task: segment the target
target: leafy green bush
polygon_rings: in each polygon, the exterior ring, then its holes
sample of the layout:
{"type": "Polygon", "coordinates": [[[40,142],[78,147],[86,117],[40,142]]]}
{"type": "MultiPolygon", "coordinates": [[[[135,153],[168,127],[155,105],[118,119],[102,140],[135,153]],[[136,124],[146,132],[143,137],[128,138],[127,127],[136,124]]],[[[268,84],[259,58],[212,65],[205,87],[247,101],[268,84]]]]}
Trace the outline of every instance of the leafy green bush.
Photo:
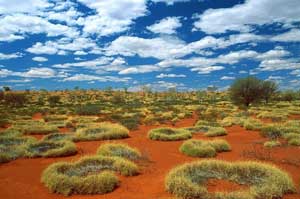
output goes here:
{"type": "Polygon", "coordinates": [[[198,157],[215,157],[217,153],[217,152],[230,151],[231,149],[230,145],[224,140],[218,139],[210,141],[198,140],[191,139],[184,142],[181,146],[179,150],[183,153],[189,156],[198,157]]]}
{"type": "Polygon", "coordinates": [[[77,141],[81,141],[100,140],[121,139],[129,137],[129,133],[128,129],[121,125],[106,122],[102,122],[104,123],[95,124],[95,126],[92,126],[78,129],[75,134],[74,140],[77,141]]]}
{"type": "Polygon", "coordinates": [[[125,158],[131,160],[136,160],[140,158],[141,158],[141,153],[136,149],[131,147],[126,144],[116,143],[105,143],[107,144],[103,144],[98,148],[97,153],[98,155],[109,156],[115,156],[125,158]]]}
{"type": "Polygon", "coordinates": [[[148,138],[152,139],[153,140],[169,141],[173,141],[182,140],[188,139],[192,137],[192,135],[189,131],[182,129],[178,129],[165,127],[163,128],[159,128],[153,129],[148,132],[148,138]]]}
{"type": "Polygon", "coordinates": [[[138,174],[138,167],[132,162],[123,158],[102,156],[93,156],[91,157],[85,157],[76,162],[72,163],[63,162],[55,163],[51,165],[46,169],[43,172],[41,180],[50,191],[54,193],[58,193],[66,195],[79,194],[103,194],[111,192],[119,185],[119,181],[117,176],[112,172],[117,172],[124,176],[132,176],[138,174]]]}
{"type": "Polygon", "coordinates": [[[296,192],[293,181],[289,175],[276,167],[275,166],[256,162],[236,162],[232,163],[218,160],[204,160],[182,165],[171,170],[167,176],[165,182],[166,190],[172,194],[184,199],[192,199],[196,198],[207,199],[215,198],[220,199],[247,198],[245,199],[264,198],[281,198],[286,193],[296,192]],[[250,189],[234,191],[230,193],[220,192],[215,193],[209,192],[205,186],[209,179],[218,179],[227,180],[239,184],[248,185],[250,189]]]}

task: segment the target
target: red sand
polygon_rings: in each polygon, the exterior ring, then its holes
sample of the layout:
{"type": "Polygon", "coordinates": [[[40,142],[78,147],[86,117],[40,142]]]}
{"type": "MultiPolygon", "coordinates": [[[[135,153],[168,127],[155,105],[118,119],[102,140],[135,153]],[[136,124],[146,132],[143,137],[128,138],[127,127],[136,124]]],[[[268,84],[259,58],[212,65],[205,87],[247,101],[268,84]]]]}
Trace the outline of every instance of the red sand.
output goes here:
{"type": "MultiPolygon", "coordinates": [[[[169,170],[177,165],[199,159],[185,156],[177,150],[183,141],[168,142],[152,141],[147,138],[147,132],[153,128],[157,128],[157,126],[140,126],[138,130],[130,132],[130,138],[116,141],[117,142],[124,142],[139,149],[152,161],[142,166],[140,175],[133,177],[120,177],[121,182],[120,187],[111,193],[103,195],[83,196],[77,195],[68,197],[72,199],[97,199],[154,199],[171,198],[171,195],[166,192],[164,186],[164,179],[169,170]]],[[[80,153],[75,156],[66,158],[46,159],[41,158],[37,159],[21,159],[5,164],[0,165],[0,198],[7,199],[15,199],[19,198],[26,199],[55,199],[66,198],[58,194],[51,194],[43,185],[40,181],[42,171],[50,164],[54,162],[75,160],[84,155],[94,155],[99,145],[105,141],[94,141],[92,142],[85,142],[77,143],[80,153]]],[[[254,143],[260,143],[266,140],[254,131],[247,131],[238,126],[234,126],[227,128],[229,135],[222,137],[228,141],[231,145],[233,150],[231,152],[221,153],[215,158],[226,160],[235,161],[248,159],[241,156],[242,150],[251,150],[254,143]]],[[[300,147],[282,147],[271,150],[271,154],[279,167],[291,174],[297,187],[299,187],[300,177],[299,166],[289,164],[285,163],[281,163],[280,158],[298,160],[300,152],[300,147]]],[[[176,124],[176,127],[192,126],[196,121],[196,117],[183,120],[176,124]]],[[[214,186],[213,190],[225,190],[236,189],[235,185],[231,186],[224,182],[214,186]]],[[[300,194],[292,194],[284,196],[284,199],[293,199],[300,198],[300,194]]],[[[200,133],[192,137],[198,139],[209,139],[200,133]]]]}

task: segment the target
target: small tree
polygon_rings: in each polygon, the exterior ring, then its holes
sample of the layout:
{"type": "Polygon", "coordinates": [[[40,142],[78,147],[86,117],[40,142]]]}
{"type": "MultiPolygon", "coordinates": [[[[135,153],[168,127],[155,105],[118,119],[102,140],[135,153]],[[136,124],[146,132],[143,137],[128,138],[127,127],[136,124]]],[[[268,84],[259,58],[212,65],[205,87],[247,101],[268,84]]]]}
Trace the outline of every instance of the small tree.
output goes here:
{"type": "Polygon", "coordinates": [[[262,81],[260,80],[255,77],[249,76],[249,77],[237,79],[235,81],[231,86],[229,90],[230,96],[234,103],[238,105],[243,105],[247,107],[252,103],[257,102],[262,98],[262,81]]]}
{"type": "Polygon", "coordinates": [[[6,92],[11,91],[11,88],[8,86],[3,86],[3,90],[6,92]]]}
{"type": "Polygon", "coordinates": [[[27,98],[25,94],[23,93],[18,93],[8,92],[10,93],[5,93],[4,98],[5,104],[9,105],[10,106],[20,107],[24,106],[27,101],[27,98]]]}
{"type": "Polygon", "coordinates": [[[56,95],[54,96],[52,96],[48,97],[48,101],[51,107],[52,106],[53,106],[59,103],[60,101],[60,96],[56,95]]]}
{"type": "Polygon", "coordinates": [[[263,81],[262,84],[262,96],[265,101],[266,105],[268,103],[272,96],[274,96],[276,94],[278,87],[278,86],[275,82],[271,81],[263,81]]]}

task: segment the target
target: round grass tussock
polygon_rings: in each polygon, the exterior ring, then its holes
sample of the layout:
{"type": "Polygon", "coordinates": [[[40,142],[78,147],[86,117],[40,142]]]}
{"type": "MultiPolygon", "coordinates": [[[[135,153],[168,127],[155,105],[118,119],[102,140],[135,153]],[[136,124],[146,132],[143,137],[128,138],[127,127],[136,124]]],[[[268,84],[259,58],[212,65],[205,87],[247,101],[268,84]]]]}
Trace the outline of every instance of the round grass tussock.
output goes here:
{"type": "Polygon", "coordinates": [[[204,160],[182,165],[171,170],[167,176],[165,182],[166,191],[178,197],[185,199],[209,199],[213,198],[232,199],[254,199],[263,198],[265,199],[280,198],[286,193],[296,192],[293,181],[287,173],[272,165],[262,163],[246,161],[244,162],[236,162],[232,163],[219,160],[204,160]],[[209,179],[225,180],[242,185],[247,185],[250,189],[234,191],[229,193],[221,192],[208,192],[206,185],[209,179]]]}
{"type": "Polygon", "coordinates": [[[179,129],[173,128],[166,127],[162,128],[159,128],[153,129],[148,132],[148,138],[150,138],[152,140],[169,141],[185,140],[190,138],[192,137],[192,133],[187,130],[183,129],[179,129]]]}
{"type": "Polygon", "coordinates": [[[129,132],[127,128],[119,124],[116,124],[105,122],[92,126],[78,129],[74,137],[75,141],[83,141],[102,140],[119,139],[128,138],[129,136],[129,132]]]}
{"type": "Polygon", "coordinates": [[[180,151],[186,155],[194,157],[214,157],[220,152],[229,151],[232,149],[231,148],[227,141],[219,139],[214,140],[210,141],[200,140],[191,139],[184,142],[179,149],[180,151]]]}
{"type": "Polygon", "coordinates": [[[109,156],[115,156],[125,158],[131,160],[137,160],[141,158],[141,154],[138,149],[133,148],[127,145],[128,144],[114,143],[105,143],[107,144],[103,144],[98,148],[97,153],[98,155],[109,156]]]}
{"type": "Polygon", "coordinates": [[[73,141],[74,137],[74,134],[68,133],[57,133],[53,134],[50,134],[43,137],[43,141],[67,141],[65,140],[73,141]]]}
{"type": "Polygon", "coordinates": [[[53,193],[58,193],[66,195],[79,194],[103,194],[111,192],[119,185],[119,181],[117,177],[114,172],[116,172],[124,176],[133,176],[138,174],[138,167],[132,162],[128,160],[118,157],[96,156],[82,158],[78,161],[73,163],[69,163],[65,162],[55,163],[51,165],[43,172],[41,180],[49,190],[53,193]]]}
{"type": "Polygon", "coordinates": [[[288,139],[288,144],[292,146],[300,146],[300,139],[298,138],[293,138],[289,140],[288,139]]]}
{"type": "Polygon", "coordinates": [[[281,143],[279,141],[275,140],[270,140],[272,141],[268,141],[264,143],[264,147],[269,148],[277,147],[281,145],[281,143]]]}
{"type": "Polygon", "coordinates": [[[73,142],[69,141],[62,141],[58,142],[50,141],[40,141],[40,142],[29,144],[26,148],[26,152],[25,156],[28,157],[32,158],[37,157],[61,157],[74,155],[77,153],[77,149],[75,144],[73,142]]]}
{"type": "Polygon", "coordinates": [[[192,134],[202,132],[207,132],[210,127],[208,126],[203,125],[199,125],[197,126],[185,127],[181,129],[184,129],[192,133],[192,134]]]}
{"type": "Polygon", "coordinates": [[[224,136],[227,135],[227,132],[225,128],[219,127],[210,127],[206,133],[204,135],[208,137],[224,136]]]}

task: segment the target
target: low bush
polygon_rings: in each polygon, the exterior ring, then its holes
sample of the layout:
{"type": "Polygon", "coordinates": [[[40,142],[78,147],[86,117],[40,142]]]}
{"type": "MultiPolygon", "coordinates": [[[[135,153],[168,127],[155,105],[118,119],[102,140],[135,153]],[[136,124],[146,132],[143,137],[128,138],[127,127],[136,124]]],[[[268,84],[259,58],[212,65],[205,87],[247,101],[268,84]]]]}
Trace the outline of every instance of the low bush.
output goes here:
{"type": "Polygon", "coordinates": [[[36,142],[36,139],[32,138],[24,137],[0,137],[0,163],[3,163],[11,161],[23,156],[25,153],[25,148],[28,144],[36,142]]]}
{"type": "Polygon", "coordinates": [[[78,129],[75,134],[74,140],[77,141],[81,141],[100,140],[120,139],[121,139],[129,137],[129,133],[128,129],[121,125],[105,122],[97,124],[93,126],[78,129]]]}
{"type": "Polygon", "coordinates": [[[241,123],[241,118],[239,117],[234,117],[228,116],[230,117],[225,117],[224,119],[220,121],[220,125],[224,127],[229,127],[233,125],[237,125],[241,123]]]}
{"type": "Polygon", "coordinates": [[[203,134],[206,136],[211,137],[222,136],[227,135],[227,132],[225,128],[219,127],[210,127],[206,133],[203,134]]]}
{"type": "Polygon", "coordinates": [[[280,125],[276,125],[272,124],[273,125],[268,125],[262,128],[260,132],[261,136],[269,138],[275,140],[273,139],[277,139],[283,135],[282,128],[280,125]]]}
{"type": "Polygon", "coordinates": [[[46,122],[53,121],[63,121],[68,119],[69,118],[65,115],[48,115],[44,117],[44,119],[46,122]]]}
{"type": "Polygon", "coordinates": [[[281,143],[279,141],[275,140],[270,140],[272,141],[268,141],[264,143],[264,147],[269,148],[277,147],[281,145],[281,143]]]}
{"type": "Polygon", "coordinates": [[[232,163],[218,160],[204,160],[182,165],[171,170],[167,176],[165,182],[166,190],[178,197],[185,199],[193,199],[197,198],[206,199],[216,198],[221,199],[249,199],[262,198],[266,199],[277,198],[281,198],[286,193],[296,192],[293,181],[289,175],[272,165],[262,163],[246,161],[248,162],[236,162],[232,163]],[[214,193],[207,191],[206,184],[209,179],[214,179],[227,180],[239,184],[249,186],[250,189],[234,191],[229,193],[219,192],[214,193]]]}
{"type": "Polygon", "coordinates": [[[189,156],[196,157],[214,157],[216,156],[218,152],[229,151],[231,150],[231,148],[229,144],[224,140],[216,140],[208,141],[191,139],[184,142],[179,149],[180,151],[181,152],[189,156]]]}
{"type": "Polygon", "coordinates": [[[67,140],[72,141],[74,140],[74,135],[70,133],[53,133],[55,134],[50,134],[43,137],[43,141],[63,141],[67,140]]]}
{"type": "Polygon", "coordinates": [[[242,126],[247,130],[259,130],[263,127],[263,123],[259,120],[251,118],[247,118],[249,119],[245,119],[242,123],[242,126]]]}
{"type": "Polygon", "coordinates": [[[300,139],[298,138],[293,138],[289,140],[288,139],[288,144],[294,146],[300,146],[300,139]]]}
{"type": "Polygon", "coordinates": [[[50,191],[54,193],[58,193],[66,195],[79,194],[103,194],[111,192],[119,185],[118,177],[113,173],[116,172],[124,176],[132,176],[138,174],[138,167],[132,162],[123,158],[102,156],[95,156],[91,157],[85,157],[76,162],[72,163],[63,162],[51,164],[48,168],[44,170],[42,175],[41,180],[50,191]]]}
{"type": "Polygon", "coordinates": [[[137,160],[141,158],[141,153],[136,149],[131,147],[126,144],[116,143],[105,143],[107,144],[103,144],[98,148],[97,153],[98,155],[109,156],[115,156],[125,158],[131,160],[137,160]]]}
{"type": "Polygon", "coordinates": [[[271,112],[265,111],[262,112],[257,115],[257,118],[264,119],[270,119],[274,122],[278,122],[286,120],[288,116],[288,113],[286,112],[281,112],[283,111],[278,112],[274,111],[271,112]]]}
{"type": "Polygon", "coordinates": [[[221,125],[217,122],[213,121],[199,120],[198,120],[195,125],[196,126],[203,126],[201,125],[207,126],[220,127],[221,125]]]}
{"type": "Polygon", "coordinates": [[[148,138],[152,139],[153,140],[170,141],[184,140],[187,139],[191,138],[192,136],[191,132],[188,131],[184,129],[180,129],[164,127],[165,128],[159,128],[153,129],[148,132],[148,138]]]}
{"type": "Polygon", "coordinates": [[[73,142],[67,141],[56,142],[50,141],[41,141],[39,142],[30,144],[26,147],[26,151],[25,156],[28,157],[32,158],[37,157],[61,157],[74,155],[77,153],[77,149],[75,144],[73,142]]]}
{"type": "Polygon", "coordinates": [[[96,115],[100,114],[100,106],[98,105],[91,104],[87,104],[85,105],[84,105],[76,107],[75,112],[75,114],[82,115],[96,115]]]}
{"type": "Polygon", "coordinates": [[[186,130],[194,134],[195,133],[203,132],[207,132],[208,131],[210,127],[208,126],[203,125],[199,125],[197,126],[186,127],[182,128],[182,129],[186,130]]]}

